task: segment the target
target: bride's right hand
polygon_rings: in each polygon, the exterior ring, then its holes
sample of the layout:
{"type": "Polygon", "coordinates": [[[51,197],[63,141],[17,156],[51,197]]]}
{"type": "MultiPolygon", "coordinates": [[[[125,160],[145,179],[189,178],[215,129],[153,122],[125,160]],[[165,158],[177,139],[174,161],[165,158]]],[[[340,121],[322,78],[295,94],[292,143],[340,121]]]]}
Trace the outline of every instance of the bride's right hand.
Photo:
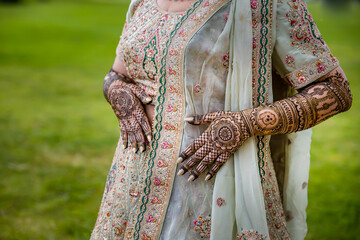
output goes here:
{"type": "Polygon", "coordinates": [[[151,141],[151,128],[149,121],[142,104],[148,104],[152,99],[138,86],[133,83],[127,83],[120,80],[114,80],[109,87],[107,95],[110,103],[119,121],[122,139],[125,149],[130,145],[135,153],[139,149],[142,153],[145,149],[145,134],[149,142],[151,141]]]}

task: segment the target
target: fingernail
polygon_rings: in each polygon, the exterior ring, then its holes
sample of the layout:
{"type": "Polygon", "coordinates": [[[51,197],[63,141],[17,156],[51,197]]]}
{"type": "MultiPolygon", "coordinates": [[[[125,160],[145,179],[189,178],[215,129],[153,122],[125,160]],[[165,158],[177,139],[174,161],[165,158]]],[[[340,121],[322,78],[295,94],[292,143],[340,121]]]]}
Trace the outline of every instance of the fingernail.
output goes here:
{"type": "Polygon", "coordinates": [[[152,98],[148,97],[145,99],[147,102],[151,102],[152,100],[152,98]]]}
{"type": "Polygon", "coordinates": [[[212,177],[209,173],[205,178],[205,181],[209,181],[212,177]]]}
{"type": "Polygon", "coordinates": [[[136,153],[136,148],[132,148],[133,153],[136,153]]]}
{"type": "Polygon", "coordinates": [[[181,157],[180,156],[177,160],[177,163],[179,163],[183,162],[184,159],[181,157]]]}
{"type": "Polygon", "coordinates": [[[183,175],[185,172],[183,169],[180,169],[177,174],[179,176],[183,175]]]}
{"type": "Polygon", "coordinates": [[[195,176],[191,175],[188,179],[188,182],[191,182],[195,180],[195,176]]]}
{"type": "Polygon", "coordinates": [[[150,143],[152,140],[152,139],[151,135],[147,135],[147,138],[150,143]]]}
{"type": "Polygon", "coordinates": [[[193,122],[194,121],[194,117],[185,117],[185,119],[184,120],[188,122],[193,122]]]}
{"type": "Polygon", "coordinates": [[[140,146],[139,150],[141,153],[144,152],[145,148],[142,146],[140,146]]]}

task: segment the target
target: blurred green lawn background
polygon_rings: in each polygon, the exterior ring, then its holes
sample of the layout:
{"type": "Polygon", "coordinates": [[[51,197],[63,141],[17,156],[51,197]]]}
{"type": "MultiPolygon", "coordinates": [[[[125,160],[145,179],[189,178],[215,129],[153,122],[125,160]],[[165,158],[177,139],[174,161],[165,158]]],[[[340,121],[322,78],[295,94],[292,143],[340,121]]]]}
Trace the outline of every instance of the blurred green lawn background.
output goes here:
{"type": "MultiPolygon", "coordinates": [[[[80,0],[76,1],[52,1],[0,6],[0,239],[88,239],[95,222],[106,179],[119,134],[115,117],[102,95],[102,80],[112,63],[128,5],[127,1],[101,1],[80,0]]],[[[348,9],[341,11],[325,9],[320,2],[313,2],[308,5],[323,35],[335,56],[339,58],[351,84],[354,100],[352,109],[314,128],[309,196],[308,218],[309,230],[307,239],[360,239],[360,161],[359,111],[360,69],[360,4],[354,4],[348,9]]]]}

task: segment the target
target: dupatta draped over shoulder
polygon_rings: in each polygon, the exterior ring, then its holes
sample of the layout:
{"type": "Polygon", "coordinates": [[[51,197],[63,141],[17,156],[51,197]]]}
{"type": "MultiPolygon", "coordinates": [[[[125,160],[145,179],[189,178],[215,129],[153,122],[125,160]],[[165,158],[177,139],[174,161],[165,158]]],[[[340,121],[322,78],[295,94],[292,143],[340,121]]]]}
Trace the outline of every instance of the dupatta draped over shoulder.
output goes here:
{"type": "Polygon", "coordinates": [[[176,177],[177,155],[207,128],[184,124],[184,117],[222,110],[238,111],[263,105],[287,97],[294,90],[302,88],[328,73],[338,66],[338,61],[330,52],[305,5],[302,0],[200,0],[184,13],[167,13],[158,8],[155,0],[142,1],[134,0],[130,5],[122,39],[135,32],[140,32],[135,44],[125,48],[126,41],[121,40],[117,52],[126,61],[128,72],[132,73],[138,84],[152,96],[155,109],[153,128],[153,140],[146,152],[136,154],[123,149],[120,139],[109,174],[97,221],[90,239],[198,239],[202,238],[219,239],[304,239],[307,231],[306,223],[307,187],[309,172],[311,130],[285,135],[254,137],[250,139],[231,157],[212,181],[205,183],[202,176],[193,183],[187,183],[186,177],[176,177]],[[148,19],[154,20],[158,16],[158,27],[150,30],[140,30],[141,24],[149,24],[148,19]]]}

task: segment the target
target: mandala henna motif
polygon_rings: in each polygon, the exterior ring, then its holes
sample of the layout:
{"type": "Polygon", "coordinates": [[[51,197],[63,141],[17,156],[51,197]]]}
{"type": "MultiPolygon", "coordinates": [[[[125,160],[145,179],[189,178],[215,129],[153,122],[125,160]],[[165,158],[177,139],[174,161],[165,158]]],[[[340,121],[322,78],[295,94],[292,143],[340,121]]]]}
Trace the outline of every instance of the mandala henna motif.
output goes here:
{"type": "Polygon", "coordinates": [[[213,177],[232,154],[250,137],[254,135],[269,135],[290,133],[303,130],[312,127],[338,113],[348,110],[351,106],[352,98],[348,82],[341,68],[337,68],[321,79],[305,88],[293,96],[273,103],[269,105],[237,112],[220,111],[185,119],[190,123],[195,125],[206,124],[210,124],[206,131],[200,136],[180,154],[178,162],[187,159],[179,171],[178,175],[181,175],[193,168],[195,168],[191,173],[188,181],[193,181],[202,173],[207,169],[210,168],[205,179],[208,180],[213,177]]]}
{"type": "Polygon", "coordinates": [[[145,141],[144,132],[149,142],[151,139],[151,128],[143,107],[141,101],[145,104],[150,102],[151,98],[144,93],[141,88],[135,85],[131,79],[112,70],[106,75],[104,81],[104,93],[105,97],[112,107],[119,121],[122,139],[125,149],[129,143],[136,153],[139,147],[141,151],[145,151],[145,141]]]}

